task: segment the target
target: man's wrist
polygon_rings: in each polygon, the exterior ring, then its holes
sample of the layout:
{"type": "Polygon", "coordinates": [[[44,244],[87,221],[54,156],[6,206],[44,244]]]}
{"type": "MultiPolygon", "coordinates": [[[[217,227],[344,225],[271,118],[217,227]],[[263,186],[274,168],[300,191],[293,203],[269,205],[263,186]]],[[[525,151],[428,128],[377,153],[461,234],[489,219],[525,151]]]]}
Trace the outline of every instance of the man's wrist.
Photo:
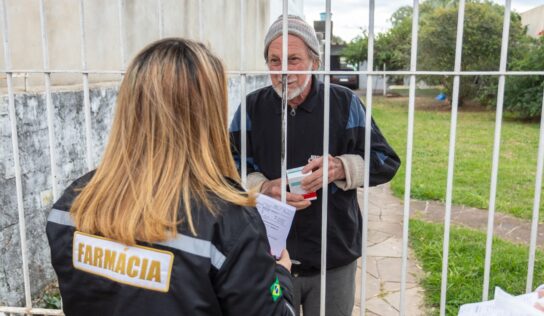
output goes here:
{"type": "Polygon", "coordinates": [[[335,174],[336,176],[334,180],[332,181],[345,180],[346,178],[346,173],[344,167],[344,165],[341,159],[337,157],[334,157],[333,160],[335,164],[335,170],[336,168],[335,174]]]}
{"type": "Polygon", "coordinates": [[[247,175],[247,185],[248,189],[256,189],[259,193],[263,192],[263,186],[265,182],[269,182],[268,180],[262,173],[258,172],[254,172],[247,175]]]}

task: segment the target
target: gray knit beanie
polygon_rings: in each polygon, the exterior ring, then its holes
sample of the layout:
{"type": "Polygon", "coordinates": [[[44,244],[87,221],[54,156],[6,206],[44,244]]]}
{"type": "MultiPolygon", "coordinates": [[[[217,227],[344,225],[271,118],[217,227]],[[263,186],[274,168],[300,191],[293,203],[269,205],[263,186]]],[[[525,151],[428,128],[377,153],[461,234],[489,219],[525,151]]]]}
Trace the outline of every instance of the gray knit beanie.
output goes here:
{"type": "MultiPolygon", "coordinates": [[[[319,57],[319,43],[314,29],[300,17],[295,15],[288,15],[288,33],[296,36],[303,40],[308,47],[319,57]]],[[[264,54],[266,60],[268,56],[268,48],[271,42],[282,35],[283,27],[283,17],[281,14],[276,21],[271,25],[265,37],[264,54]]]]}

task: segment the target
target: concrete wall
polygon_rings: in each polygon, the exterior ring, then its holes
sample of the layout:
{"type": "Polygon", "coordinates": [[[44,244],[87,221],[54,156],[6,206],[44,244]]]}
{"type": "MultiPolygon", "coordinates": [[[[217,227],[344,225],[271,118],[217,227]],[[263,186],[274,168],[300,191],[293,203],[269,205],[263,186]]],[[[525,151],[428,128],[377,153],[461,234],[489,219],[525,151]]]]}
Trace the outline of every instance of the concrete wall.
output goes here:
{"type": "MultiPolygon", "coordinates": [[[[121,38],[118,1],[109,0],[84,1],[87,69],[92,70],[117,70],[124,69],[126,65],[137,52],[147,44],[159,38],[159,0],[123,0],[124,4],[122,12],[123,26],[123,36],[121,38]]],[[[184,37],[198,40],[202,32],[202,41],[224,60],[229,70],[240,70],[241,24],[240,1],[214,0],[200,0],[202,4],[202,30],[199,23],[199,0],[161,0],[163,17],[162,21],[164,37],[184,37]]],[[[50,69],[55,70],[82,70],[81,34],[80,30],[79,1],[71,0],[45,1],[45,17],[50,69]]],[[[44,66],[40,23],[39,0],[5,0],[8,20],[8,35],[13,69],[31,69],[42,70],[44,66]]],[[[263,70],[265,66],[262,52],[264,35],[269,24],[270,0],[245,0],[245,13],[243,19],[245,26],[245,70],[263,70]]],[[[43,89],[43,74],[15,74],[15,85],[18,90],[30,91],[43,89]]],[[[79,74],[64,74],[52,74],[52,85],[66,85],[81,84],[83,77],[79,74]]],[[[119,75],[91,75],[90,82],[118,81],[119,75]]],[[[3,44],[0,48],[0,69],[4,69],[3,44]]],[[[0,87],[5,87],[5,74],[0,76],[0,87]]]]}
{"type": "MultiPolygon", "coordinates": [[[[22,174],[23,204],[26,219],[31,289],[33,293],[40,292],[43,286],[55,279],[50,265],[49,252],[44,229],[48,212],[53,202],[50,154],[45,100],[43,91],[44,74],[14,74],[16,121],[22,174]]],[[[264,35],[269,24],[271,8],[282,6],[280,1],[258,0],[245,0],[245,15],[240,17],[240,1],[220,0],[202,0],[202,23],[200,28],[198,0],[161,0],[163,16],[162,23],[164,37],[174,36],[198,39],[202,33],[202,41],[224,60],[228,70],[240,70],[240,26],[243,17],[245,25],[245,70],[264,70],[263,49],[264,35]]],[[[123,37],[119,30],[118,0],[84,0],[87,68],[91,70],[121,70],[142,47],[159,38],[159,0],[123,0],[122,23],[123,37]]],[[[4,75],[0,73],[0,305],[19,306],[24,300],[23,281],[12,142],[4,75]]],[[[51,74],[53,89],[52,98],[54,109],[54,136],[53,149],[57,158],[56,165],[58,173],[55,181],[60,191],[72,181],[86,172],[86,152],[81,74],[51,74]]],[[[82,70],[79,0],[44,0],[50,70],[82,70]]],[[[23,70],[43,70],[42,41],[38,0],[5,0],[12,69],[23,70]]],[[[92,134],[94,149],[93,161],[97,164],[101,156],[111,123],[120,75],[90,74],[89,78],[91,83],[92,134]]],[[[232,75],[229,79],[229,115],[231,118],[240,100],[240,78],[232,75]]],[[[248,76],[247,92],[268,84],[268,76],[248,76]]],[[[5,69],[3,54],[4,47],[0,44],[0,69],[5,69]]],[[[0,31],[0,42],[4,40],[0,31]]]]}
{"type": "MultiPolygon", "coordinates": [[[[15,101],[23,193],[30,272],[31,288],[33,293],[40,292],[43,287],[56,278],[50,264],[49,250],[45,234],[46,217],[53,203],[51,170],[45,98],[43,93],[22,93],[16,95],[15,101]]],[[[2,96],[0,100],[0,264],[0,305],[14,306],[23,303],[24,295],[20,242],[19,233],[14,166],[7,96],[2,96]]],[[[53,92],[52,97],[54,108],[54,148],[57,158],[57,183],[61,190],[74,180],[86,172],[85,154],[86,150],[85,139],[83,103],[83,94],[81,90],[53,92]]],[[[95,152],[94,163],[98,163],[105,145],[112,120],[113,108],[117,93],[117,86],[110,85],[93,88],[90,92],[92,119],[92,135],[95,152]]],[[[239,76],[229,78],[229,122],[240,102],[240,89],[239,76]]],[[[269,83],[267,75],[247,77],[247,92],[252,91],[269,83]]]]}
{"type": "Polygon", "coordinates": [[[527,26],[528,30],[528,35],[535,37],[543,36],[538,34],[544,32],[544,5],[539,6],[534,8],[521,14],[522,20],[522,25],[527,26]]]}

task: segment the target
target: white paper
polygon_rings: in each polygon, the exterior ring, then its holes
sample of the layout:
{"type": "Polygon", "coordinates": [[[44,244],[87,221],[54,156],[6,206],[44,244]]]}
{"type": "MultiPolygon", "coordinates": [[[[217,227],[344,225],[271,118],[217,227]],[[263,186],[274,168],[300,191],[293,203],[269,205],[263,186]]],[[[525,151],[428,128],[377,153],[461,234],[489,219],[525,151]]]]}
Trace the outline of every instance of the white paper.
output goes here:
{"type": "Polygon", "coordinates": [[[544,316],[544,314],[533,307],[538,298],[535,292],[517,296],[513,296],[507,293],[497,286],[495,289],[495,299],[490,301],[462,305],[459,311],[459,316],[538,316],[544,316]]]}
{"type": "Polygon", "coordinates": [[[286,248],[286,241],[296,210],[296,208],[277,200],[262,194],[259,194],[257,198],[257,209],[265,225],[268,239],[271,249],[272,255],[279,259],[282,250],[286,248]]]}

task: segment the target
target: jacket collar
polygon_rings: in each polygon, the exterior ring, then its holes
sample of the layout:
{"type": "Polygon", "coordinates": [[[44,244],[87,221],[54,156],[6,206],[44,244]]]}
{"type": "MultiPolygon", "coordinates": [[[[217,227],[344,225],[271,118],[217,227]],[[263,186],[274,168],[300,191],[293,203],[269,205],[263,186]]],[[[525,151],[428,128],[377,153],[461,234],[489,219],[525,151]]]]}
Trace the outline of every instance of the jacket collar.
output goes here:
{"type": "MultiPolygon", "coordinates": [[[[316,75],[312,75],[311,82],[311,87],[309,92],[306,98],[296,109],[302,109],[309,113],[311,113],[317,104],[319,102],[316,102],[319,95],[319,87],[321,86],[321,82],[316,75]]],[[[275,97],[279,104],[275,107],[276,109],[276,114],[281,114],[281,97],[274,91],[275,97]]],[[[288,111],[290,109],[288,106],[288,111]]]]}

